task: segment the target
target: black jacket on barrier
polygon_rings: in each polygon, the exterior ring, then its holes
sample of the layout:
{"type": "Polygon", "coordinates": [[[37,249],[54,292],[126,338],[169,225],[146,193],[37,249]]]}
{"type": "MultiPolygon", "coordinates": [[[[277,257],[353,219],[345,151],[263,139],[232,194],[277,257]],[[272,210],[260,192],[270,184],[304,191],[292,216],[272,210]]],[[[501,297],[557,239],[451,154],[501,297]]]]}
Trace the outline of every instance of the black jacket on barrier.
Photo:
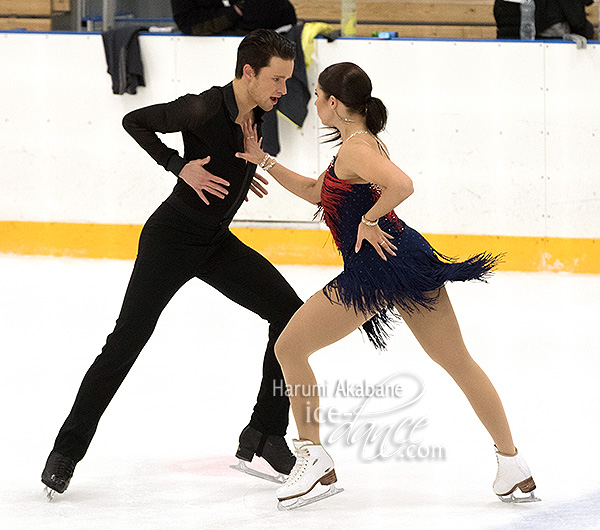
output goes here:
{"type": "MultiPolygon", "coordinates": [[[[594,0],[535,0],[536,12],[535,16],[536,34],[540,34],[555,24],[562,22],[568,23],[571,32],[592,40],[594,36],[594,26],[587,20],[585,7],[592,4],[594,0]]],[[[495,0],[494,15],[496,22],[498,39],[520,39],[520,4],[503,0],[495,0]]]]}
{"type": "Polygon", "coordinates": [[[111,76],[113,93],[120,95],[127,93],[136,95],[138,86],[145,86],[143,66],[138,38],[140,32],[148,29],[137,26],[127,26],[122,28],[113,29],[103,32],[102,35],[108,72],[111,76]]]}

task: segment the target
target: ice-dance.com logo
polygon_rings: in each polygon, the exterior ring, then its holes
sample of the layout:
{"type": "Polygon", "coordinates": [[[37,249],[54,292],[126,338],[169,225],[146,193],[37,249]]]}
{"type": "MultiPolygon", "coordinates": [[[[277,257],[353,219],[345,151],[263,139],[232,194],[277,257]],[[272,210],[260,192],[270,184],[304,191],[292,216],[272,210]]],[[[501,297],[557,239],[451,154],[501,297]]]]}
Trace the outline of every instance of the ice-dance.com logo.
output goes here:
{"type": "Polygon", "coordinates": [[[330,385],[326,382],[319,385],[274,387],[275,391],[286,396],[306,398],[305,420],[310,423],[315,422],[320,424],[322,441],[326,445],[343,443],[357,447],[361,458],[368,460],[391,458],[402,460],[443,460],[446,456],[445,448],[441,446],[430,446],[424,445],[421,432],[430,422],[426,416],[413,416],[408,414],[408,410],[424,396],[424,382],[419,376],[411,372],[398,372],[375,384],[370,384],[364,381],[355,385],[341,380],[330,385]],[[354,398],[359,400],[357,405],[348,410],[344,410],[340,407],[314,407],[309,398],[314,397],[354,398]]]}

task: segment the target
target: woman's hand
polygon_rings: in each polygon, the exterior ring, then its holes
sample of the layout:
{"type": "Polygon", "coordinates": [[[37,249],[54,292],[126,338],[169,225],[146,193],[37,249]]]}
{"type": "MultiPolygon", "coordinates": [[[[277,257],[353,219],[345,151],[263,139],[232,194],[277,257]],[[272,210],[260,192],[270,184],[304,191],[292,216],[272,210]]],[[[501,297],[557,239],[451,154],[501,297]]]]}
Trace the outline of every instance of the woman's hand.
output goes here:
{"type": "MultiPolygon", "coordinates": [[[[255,123],[254,125],[249,121],[241,125],[244,137],[244,153],[236,153],[236,157],[241,158],[257,165],[261,163],[265,157],[265,153],[261,150],[262,138],[258,139],[257,127],[255,123]]],[[[255,174],[249,189],[260,198],[268,194],[268,191],[260,184],[268,185],[268,181],[261,175],[255,174]]],[[[248,201],[247,195],[244,201],[248,201]]]]}
{"type": "Polygon", "coordinates": [[[261,147],[262,143],[262,138],[258,139],[257,126],[248,121],[241,125],[244,137],[244,145],[245,153],[236,153],[236,157],[241,158],[251,163],[258,165],[262,162],[265,157],[265,154],[261,147]]]}
{"type": "Polygon", "coordinates": [[[394,250],[398,248],[391,244],[390,240],[393,240],[393,236],[385,232],[377,225],[373,226],[369,226],[361,222],[359,225],[357,235],[357,240],[355,248],[355,252],[358,253],[362,245],[363,240],[367,240],[375,249],[382,259],[387,261],[384,251],[388,254],[395,256],[394,250]]]}

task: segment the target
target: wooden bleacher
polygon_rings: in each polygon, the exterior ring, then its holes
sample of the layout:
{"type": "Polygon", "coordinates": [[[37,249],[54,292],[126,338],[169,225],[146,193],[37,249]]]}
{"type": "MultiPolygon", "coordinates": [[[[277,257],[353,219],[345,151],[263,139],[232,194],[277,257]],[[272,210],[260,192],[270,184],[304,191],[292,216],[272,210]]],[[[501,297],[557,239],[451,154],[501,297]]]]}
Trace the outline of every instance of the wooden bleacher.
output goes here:
{"type": "MultiPolygon", "coordinates": [[[[494,0],[357,0],[357,36],[368,36],[381,31],[390,31],[397,32],[399,37],[414,38],[488,39],[496,39],[496,30],[493,12],[494,0]]],[[[297,12],[298,18],[307,21],[326,21],[339,30],[341,14],[341,0],[292,0],[297,12]]],[[[598,25],[599,0],[595,0],[593,5],[587,8],[588,18],[597,29],[598,25]]]]}
{"type": "Polygon", "coordinates": [[[52,17],[57,14],[70,11],[70,0],[0,0],[0,30],[8,30],[22,28],[32,31],[51,31],[52,27],[52,17]]]}

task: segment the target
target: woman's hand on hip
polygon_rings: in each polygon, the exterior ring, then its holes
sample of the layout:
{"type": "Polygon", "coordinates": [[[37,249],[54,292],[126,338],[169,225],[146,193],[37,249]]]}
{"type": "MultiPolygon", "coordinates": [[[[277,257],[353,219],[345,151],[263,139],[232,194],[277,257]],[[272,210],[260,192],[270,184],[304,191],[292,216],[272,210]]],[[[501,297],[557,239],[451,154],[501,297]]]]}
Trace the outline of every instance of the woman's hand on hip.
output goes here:
{"type": "Polygon", "coordinates": [[[398,249],[391,242],[394,238],[393,236],[383,231],[378,225],[372,226],[368,226],[364,223],[360,223],[358,229],[355,250],[357,254],[362,246],[363,240],[367,241],[371,244],[382,259],[387,261],[386,253],[393,256],[397,255],[393,252],[398,249]]]}

